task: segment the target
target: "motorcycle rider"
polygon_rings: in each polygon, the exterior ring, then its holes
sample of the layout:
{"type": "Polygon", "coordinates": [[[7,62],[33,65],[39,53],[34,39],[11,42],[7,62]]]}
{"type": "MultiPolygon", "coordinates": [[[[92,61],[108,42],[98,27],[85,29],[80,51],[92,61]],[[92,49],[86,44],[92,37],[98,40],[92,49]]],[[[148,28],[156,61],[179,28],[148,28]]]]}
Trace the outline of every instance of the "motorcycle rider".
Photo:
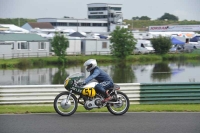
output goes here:
{"type": "Polygon", "coordinates": [[[105,97],[105,99],[101,102],[106,102],[112,99],[112,98],[109,94],[108,92],[110,88],[112,88],[114,86],[112,78],[104,71],[97,66],[97,61],[94,59],[90,59],[88,60],[84,63],[84,67],[85,66],[87,71],[91,73],[90,74],[83,82],[83,84],[87,84],[88,83],[92,80],[94,79],[97,80],[98,84],[94,87],[96,91],[104,95],[105,97]]]}

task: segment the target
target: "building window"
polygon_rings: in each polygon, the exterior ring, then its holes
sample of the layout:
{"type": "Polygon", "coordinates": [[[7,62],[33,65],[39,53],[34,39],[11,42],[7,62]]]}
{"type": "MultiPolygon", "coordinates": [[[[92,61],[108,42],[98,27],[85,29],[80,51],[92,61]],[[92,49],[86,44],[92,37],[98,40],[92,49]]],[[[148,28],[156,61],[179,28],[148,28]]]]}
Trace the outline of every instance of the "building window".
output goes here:
{"type": "Polygon", "coordinates": [[[69,26],[79,26],[79,24],[77,23],[69,23],[69,26]]]}
{"type": "Polygon", "coordinates": [[[46,49],[46,43],[44,42],[39,42],[38,47],[38,49],[42,49],[42,50],[46,49]]]}
{"type": "Polygon", "coordinates": [[[18,45],[18,49],[29,49],[29,43],[27,42],[19,42],[18,45]]]}
{"type": "Polygon", "coordinates": [[[14,49],[14,43],[12,43],[12,49],[14,49]]]}
{"type": "Polygon", "coordinates": [[[102,24],[100,23],[93,23],[93,26],[102,26],[102,24]]]}
{"type": "Polygon", "coordinates": [[[90,23],[81,23],[81,26],[90,26],[90,23]]]}
{"type": "Polygon", "coordinates": [[[107,42],[102,42],[102,47],[103,49],[107,49],[107,42]]]}
{"type": "Polygon", "coordinates": [[[107,18],[107,15],[89,15],[88,18],[91,19],[103,19],[107,18]]]}
{"type": "Polygon", "coordinates": [[[107,7],[90,7],[89,6],[88,11],[94,11],[107,10],[107,7]]]}
{"type": "Polygon", "coordinates": [[[90,14],[103,14],[103,12],[90,12],[90,14]]]}
{"type": "Polygon", "coordinates": [[[121,7],[110,7],[110,9],[117,11],[121,11],[121,7]]]}
{"type": "Polygon", "coordinates": [[[107,23],[103,23],[103,26],[107,26],[107,23]]]}
{"type": "Polygon", "coordinates": [[[56,23],[57,22],[51,22],[52,27],[53,26],[57,26],[56,23]]]}
{"type": "Polygon", "coordinates": [[[98,12],[90,12],[90,14],[98,14],[98,12]]]}
{"type": "Polygon", "coordinates": [[[67,26],[67,23],[61,22],[59,22],[58,25],[61,26],[67,26]]]}

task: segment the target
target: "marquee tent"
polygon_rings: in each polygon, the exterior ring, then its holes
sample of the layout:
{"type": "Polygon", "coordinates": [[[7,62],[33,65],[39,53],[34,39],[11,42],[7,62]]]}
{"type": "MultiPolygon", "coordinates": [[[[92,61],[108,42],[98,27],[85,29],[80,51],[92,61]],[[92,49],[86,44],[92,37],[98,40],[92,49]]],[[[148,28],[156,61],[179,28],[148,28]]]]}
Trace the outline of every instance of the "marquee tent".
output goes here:
{"type": "Polygon", "coordinates": [[[173,37],[174,38],[171,38],[172,45],[173,44],[178,44],[182,45],[186,43],[184,42],[183,42],[173,37]]]}

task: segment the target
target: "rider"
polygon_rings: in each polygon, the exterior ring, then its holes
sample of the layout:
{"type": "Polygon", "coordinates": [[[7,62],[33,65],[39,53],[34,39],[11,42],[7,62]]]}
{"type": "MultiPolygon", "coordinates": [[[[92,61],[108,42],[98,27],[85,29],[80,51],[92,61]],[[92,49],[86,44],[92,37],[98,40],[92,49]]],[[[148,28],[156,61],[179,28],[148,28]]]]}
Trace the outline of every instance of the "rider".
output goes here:
{"type": "Polygon", "coordinates": [[[114,86],[112,78],[104,71],[97,66],[97,61],[94,59],[90,59],[88,60],[84,63],[84,67],[85,66],[87,71],[91,73],[90,74],[83,82],[83,84],[87,84],[89,82],[94,79],[98,81],[98,84],[94,87],[96,91],[104,95],[105,96],[105,100],[104,98],[103,102],[107,102],[107,101],[111,100],[111,96],[109,95],[108,90],[114,86]]]}

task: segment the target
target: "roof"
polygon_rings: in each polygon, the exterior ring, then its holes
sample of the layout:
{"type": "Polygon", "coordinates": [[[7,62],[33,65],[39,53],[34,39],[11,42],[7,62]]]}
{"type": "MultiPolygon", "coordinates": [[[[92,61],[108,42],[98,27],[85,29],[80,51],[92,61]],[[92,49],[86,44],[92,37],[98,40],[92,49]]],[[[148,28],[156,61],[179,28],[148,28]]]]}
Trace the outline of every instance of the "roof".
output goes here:
{"type": "Polygon", "coordinates": [[[86,37],[79,32],[75,32],[71,34],[68,36],[75,37],[86,37]]]}
{"type": "Polygon", "coordinates": [[[5,27],[9,28],[10,31],[15,31],[20,32],[29,33],[29,31],[22,28],[14,25],[12,24],[0,24],[1,27],[5,27]]]}
{"type": "Polygon", "coordinates": [[[0,41],[28,41],[32,42],[37,41],[46,41],[48,40],[36,34],[22,33],[11,33],[7,34],[3,33],[5,34],[0,34],[0,41]]]}
{"type": "Polygon", "coordinates": [[[54,29],[54,27],[50,24],[52,23],[46,22],[29,22],[28,24],[33,28],[47,29],[54,29]]]}
{"type": "Polygon", "coordinates": [[[37,21],[38,21],[46,19],[53,19],[55,20],[51,22],[61,22],[61,21],[58,20],[62,20],[62,21],[63,22],[72,22],[67,20],[69,20],[73,20],[77,22],[77,21],[82,22],[87,22],[85,21],[93,22],[106,23],[107,23],[107,19],[106,18],[104,19],[91,19],[85,18],[85,19],[71,18],[38,18],[37,21]],[[64,20],[65,20],[67,21],[63,21],[64,20]]]}
{"type": "Polygon", "coordinates": [[[119,4],[109,3],[90,3],[86,5],[97,4],[101,4],[114,5],[121,5],[123,4],[119,4]]]}

